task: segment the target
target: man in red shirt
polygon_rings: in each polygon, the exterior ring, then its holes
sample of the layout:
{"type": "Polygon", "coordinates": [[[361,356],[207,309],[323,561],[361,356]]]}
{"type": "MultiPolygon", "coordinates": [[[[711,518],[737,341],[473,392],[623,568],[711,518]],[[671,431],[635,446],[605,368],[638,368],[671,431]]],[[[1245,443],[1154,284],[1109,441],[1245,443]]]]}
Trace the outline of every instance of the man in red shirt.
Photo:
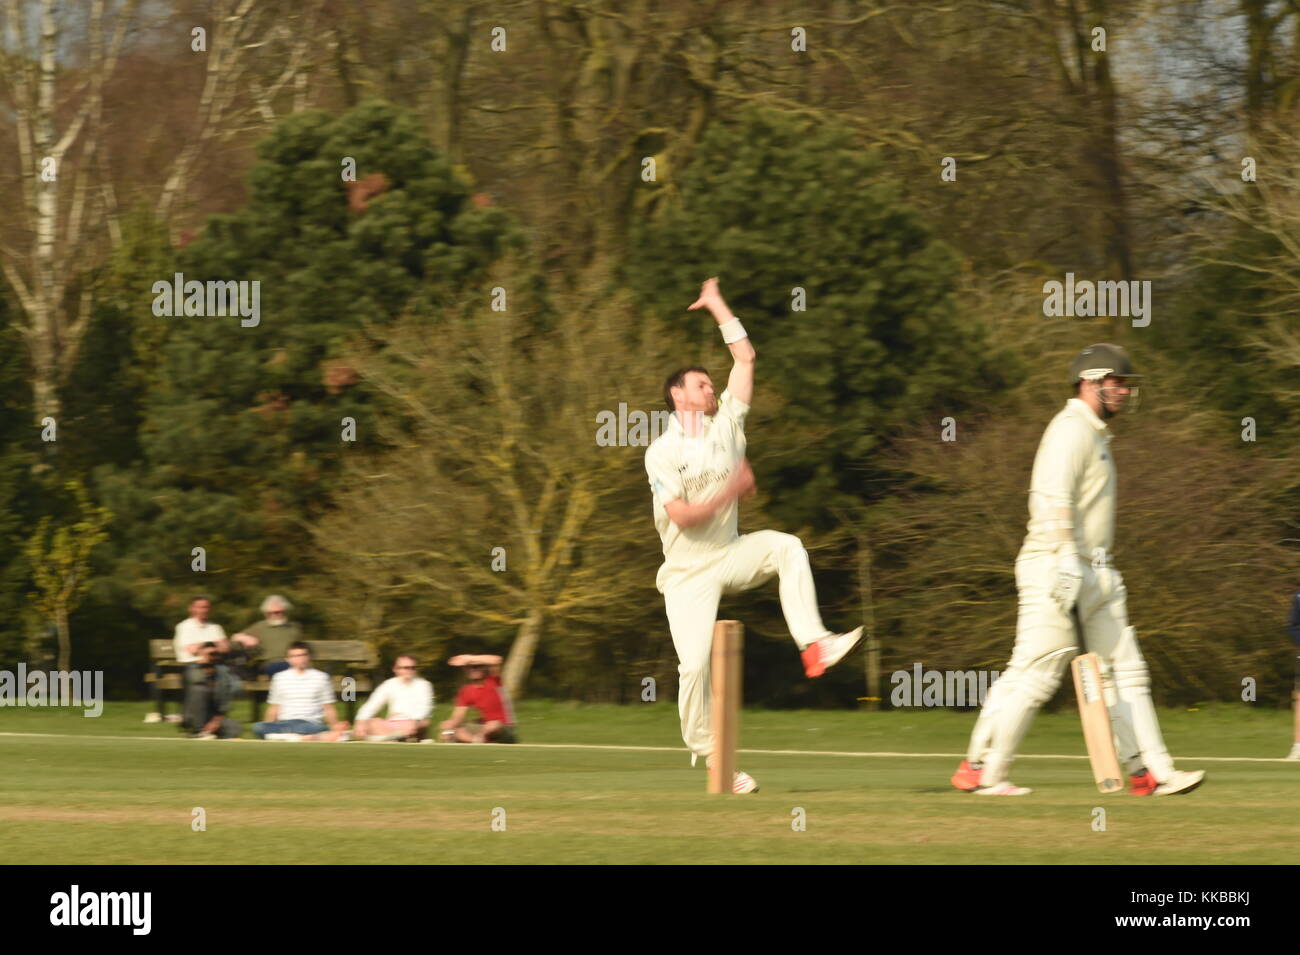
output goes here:
{"type": "Polygon", "coordinates": [[[450,665],[466,667],[467,682],[458,692],[451,717],[441,724],[441,738],[447,742],[478,743],[517,743],[516,724],[508,693],[502,685],[499,675],[502,658],[498,655],[474,654],[461,654],[450,659],[450,665]],[[465,722],[470,707],[478,710],[480,720],[472,725],[465,722]]]}

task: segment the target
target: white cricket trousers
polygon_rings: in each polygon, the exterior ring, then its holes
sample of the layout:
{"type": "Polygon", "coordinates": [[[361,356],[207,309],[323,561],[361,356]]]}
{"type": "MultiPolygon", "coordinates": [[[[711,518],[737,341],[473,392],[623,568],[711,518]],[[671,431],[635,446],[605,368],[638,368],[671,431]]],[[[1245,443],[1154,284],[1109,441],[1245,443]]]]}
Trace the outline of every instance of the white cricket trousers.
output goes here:
{"type": "Polygon", "coordinates": [[[830,634],[821,621],[808,554],[797,536],[768,530],[744,535],[713,553],[697,557],[695,564],[670,568],[661,578],[670,630],[679,661],[678,703],[683,738],[690,751],[705,758],[713,751],[711,711],[711,648],[720,597],[755,588],[778,576],[780,601],[789,631],[801,650],[830,634]]]}
{"type": "MultiPolygon", "coordinates": [[[[1017,635],[1011,659],[1004,672],[990,691],[972,737],[967,759],[984,762],[983,784],[992,785],[1005,779],[1014,756],[1038,708],[1053,696],[1079,644],[1075,623],[1050,596],[1056,579],[1056,558],[1046,555],[1017,560],[1015,571],[1019,597],[1017,635]]],[[[1102,663],[1103,686],[1121,759],[1129,773],[1144,767],[1162,782],[1173,772],[1173,762],[1163,741],[1151,695],[1149,673],[1133,628],[1127,622],[1126,592],[1121,575],[1115,569],[1086,567],[1076,606],[1083,634],[1084,651],[1098,654],[1102,663]]]]}

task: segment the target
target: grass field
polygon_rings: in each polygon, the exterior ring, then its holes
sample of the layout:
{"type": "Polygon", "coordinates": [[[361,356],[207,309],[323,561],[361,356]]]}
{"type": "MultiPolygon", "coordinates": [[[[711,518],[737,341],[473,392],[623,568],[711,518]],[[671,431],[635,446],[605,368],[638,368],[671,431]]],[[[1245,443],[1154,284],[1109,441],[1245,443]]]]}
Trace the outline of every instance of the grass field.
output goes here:
{"type": "Polygon", "coordinates": [[[959,863],[1243,864],[1292,863],[1300,762],[1282,762],[1290,741],[1291,713],[1240,706],[1161,711],[1166,739],[1181,768],[1209,770],[1207,784],[1187,797],[1100,796],[1093,787],[1074,711],[1040,714],[1012,777],[1036,790],[1030,797],[991,799],[959,793],[946,784],[975,716],[938,710],[879,713],[835,711],[746,711],[743,722],[741,766],[759,780],[762,792],[747,796],[706,796],[703,766],[692,770],[677,733],[675,705],[589,706],[535,702],[519,706],[524,746],[189,741],[170,724],[142,724],[146,703],[108,703],[100,719],[84,719],[76,709],[0,709],[0,829],[13,847],[6,862],[214,864],[233,863],[959,863]],[[192,831],[192,809],[204,809],[207,831],[192,831]],[[1106,809],[1105,831],[1094,830],[1094,807],[1106,809]],[[806,813],[806,830],[792,829],[796,808],[806,813]],[[504,810],[504,832],[491,828],[497,810],[504,810]]]}

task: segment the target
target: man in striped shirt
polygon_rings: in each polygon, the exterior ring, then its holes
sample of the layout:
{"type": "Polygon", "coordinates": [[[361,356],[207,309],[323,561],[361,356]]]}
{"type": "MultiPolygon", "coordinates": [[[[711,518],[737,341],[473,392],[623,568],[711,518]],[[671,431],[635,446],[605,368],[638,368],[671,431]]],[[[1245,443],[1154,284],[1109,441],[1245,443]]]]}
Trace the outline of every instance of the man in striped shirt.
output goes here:
{"type": "Polygon", "coordinates": [[[290,668],[273,675],[268,701],[267,720],[253,724],[254,735],[260,739],[333,741],[350,738],[347,723],[338,721],[331,682],[327,674],[311,667],[310,649],[306,643],[299,641],[290,645],[286,654],[290,668]]]}

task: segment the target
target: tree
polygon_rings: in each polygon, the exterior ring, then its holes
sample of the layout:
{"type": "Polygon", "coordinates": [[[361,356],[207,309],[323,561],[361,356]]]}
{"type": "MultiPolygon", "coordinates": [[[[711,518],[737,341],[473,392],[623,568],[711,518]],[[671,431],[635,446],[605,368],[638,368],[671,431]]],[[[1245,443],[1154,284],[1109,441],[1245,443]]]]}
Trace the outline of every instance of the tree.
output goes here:
{"type": "Polygon", "coordinates": [[[325,0],[298,0],[270,3],[265,0],[216,0],[211,9],[210,35],[201,51],[204,76],[193,123],[181,149],[174,156],[157,198],[155,216],[164,222],[172,218],[175,208],[188,195],[203,156],[217,144],[253,128],[269,127],[284,115],[304,112],[308,105],[309,83],[317,50],[324,46],[324,29],[318,29],[325,0]]]}
{"type": "MultiPolygon", "coordinates": [[[[877,455],[887,436],[905,422],[960,410],[978,394],[1000,388],[1008,371],[978,318],[961,313],[954,298],[958,260],[902,200],[875,155],[860,150],[846,129],[768,110],[748,109],[733,122],[713,126],[678,184],[681,199],[637,230],[624,272],[646,308],[662,310],[692,294],[700,276],[721,275],[727,299],[752,332],[759,351],[759,398],[755,410],[756,428],[775,421],[766,396],[776,392],[781,437],[795,446],[771,449],[779,458],[766,472],[782,490],[775,512],[791,523],[828,527],[832,507],[849,507],[877,498],[883,489],[877,455]],[[799,436],[826,433],[816,447],[805,447],[799,436]]],[[[717,335],[711,323],[697,320],[677,341],[686,360],[717,335]]]]}
{"type": "Polygon", "coordinates": [[[1100,213],[1099,235],[1106,275],[1118,279],[1130,281],[1134,273],[1130,220],[1119,138],[1119,95],[1110,65],[1109,47],[1097,48],[1102,33],[1117,26],[1118,14],[1107,0],[1088,0],[1081,6],[1072,0],[1038,0],[1037,26],[1060,83],[1076,116],[1085,117],[1078,126],[1087,138],[1083,151],[1091,168],[1090,187],[1100,213]]]}
{"type": "Polygon", "coordinates": [[[52,622],[56,626],[58,645],[58,669],[65,672],[71,669],[71,636],[68,617],[89,590],[91,582],[91,555],[108,538],[107,529],[114,515],[106,508],[94,506],[82,482],[74,480],[66,483],[65,488],[75,501],[77,518],[73,523],[52,526],[51,517],[42,517],[25,549],[36,589],[31,601],[42,621],[52,622]]]}
{"type": "Polygon", "coordinates": [[[64,37],[56,0],[40,0],[38,38],[28,41],[31,26],[21,3],[7,3],[7,21],[0,37],[13,38],[0,53],[0,77],[9,92],[17,120],[17,147],[21,170],[21,201],[11,205],[26,226],[29,239],[25,256],[12,246],[0,245],[0,265],[20,307],[20,327],[28,347],[32,366],[33,410],[38,419],[61,414],[58,390],[75,361],[90,315],[90,295],[80,282],[80,263],[99,237],[108,203],[102,184],[92,183],[103,126],[104,87],[113,75],[137,3],[128,0],[120,6],[108,46],[104,2],[94,3],[88,27],[89,62],[84,92],[70,120],[59,130],[57,120],[60,38],[64,37]],[[65,171],[65,160],[74,147],[80,147],[81,162],[65,171]],[[70,177],[71,189],[63,189],[70,177]]]}
{"type": "Polygon", "coordinates": [[[0,295],[0,661],[15,661],[23,657],[30,634],[24,630],[24,617],[29,607],[30,574],[24,547],[40,516],[47,513],[49,495],[44,493],[49,475],[35,475],[33,465],[38,460],[37,443],[29,423],[31,395],[18,332],[4,321],[5,299],[0,295]]]}
{"type": "Polygon", "coordinates": [[[1239,176],[1211,170],[1170,191],[1175,198],[1199,204],[1202,213],[1187,225],[1186,236],[1190,256],[1186,294],[1187,320],[1156,328],[1163,345],[1190,363],[1214,354],[1221,364],[1251,373],[1205,376],[1198,368],[1194,375],[1224,409],[1236,413],[1265,413],[1289,435],[1300,437],[1300,337],[1296,331],[1300,307],[1300,212],[1295,199],[1300,179],[1291,158],[1300,147],[1300,135],[1273,128],[1267,138],[1277,145],[1264,147],[1257,157],[1257,180],[1244,184],[1239,176]]]}
{"type": "Polygon", "coordinates": [[[135,321],[141,325],[168,324],[142,404],[139,463],[103,471],[100,482],[106,499],[134,531],[115,542],[120,550],[116,576],[133,582],[133,597],[144,606],[161,607],[181,589],[191,589],[193,548],[204,547],[214,595],[255,607],[258,592],[271,585],[287,588],[313,568],[309,528],[328,509],[342,462],[378,442],[378,419],[388,413],[381,398],[361,382],[343,355],[356,340],[379,334],[406,309],[433,310],[482,280],[491,261],[521,240],[509,217],[496,208],[479,209],[443,159],[429,147],[409,114],[382,104],[367,103],[338,117],[308,112],[287,118],[262,145],[260,161],[251,173],[252,197],[245,209],[210,220],[202,236],[177,255],[176,268],[187,280],[260,282],[261,322],[245,328],[237,315],[155,316],[137,304],[135,321]],[[344,159],[356,161],[357,180],[344,180],[344,159]]]}
{"type": "MultiPolygon", "coordinates": [[[[26,343],[30,366],[35,418],[61,417],[61,391],[76,365],[92,318],[93,297],[87,272],[104,261],[121,242],[119,191],[126,176],[115,167],[116,90],[131,89],[129,38],[145,36],[150,7],[135,0],[89,0],[84,21],[71,18],[58,0],[29,3],[5,3],[5,19],[0,30],[0,105],[16,119],[12,144],[0,138],[17,156],[19,200],[7,205],[12,214],[0,227],[0,272],[18,304],[11,317],[26,343]]],[[[145,186],[160,221],[169,222],[189,195],[204,158],[217,144],[275,121],[278,110],[306,108],[307,80],[322,0],[294,0],[292,4],[239,0],[217,0],[211,7],[210,40],[186,37],[181,51],[174,46],[178,23],[151,25],[173,45],[173,71],[185,75],[197,66],[205,76],[193,119],[166,158],[163,181],[145,186]]],[[[182,9],[174,17],[188,27],[196,18],[182,9]]],[[[153,129],[149,138],[172,142],[153,129]]]]}
{"type": "MultiPolygon", "coordinates": [[[[649,515],[643,457],[651,422],[628,434],[634,445],[607,444],[601,424],[623,404],[640,413],[656,404],[658,323],[643,318],[625,302],[601,297],[602,282],[589,276],[556,293],[552,307],[523,292],[498,311],[477,300],[435,316],[415,316],[388,331],[371,353],[353,358],[363,381],[386,397],[395,415],[382,426],[391,452],[347,467],[335,510],[316,528],[338,616],[357,622],[360,634],[396,650],[441,656],[451,639],[496,642],[502,630],[513,631],[502,681],[521,697],[534,661],[548,634],[553,654],[575,663],[594,649],[612,652],[619,679],[640,650],[635,635],[656,626],[653,581],[658,556],[649,515]]],[[[526,267],[501,266],[501,288],[517,287],[526,267]]]]}

